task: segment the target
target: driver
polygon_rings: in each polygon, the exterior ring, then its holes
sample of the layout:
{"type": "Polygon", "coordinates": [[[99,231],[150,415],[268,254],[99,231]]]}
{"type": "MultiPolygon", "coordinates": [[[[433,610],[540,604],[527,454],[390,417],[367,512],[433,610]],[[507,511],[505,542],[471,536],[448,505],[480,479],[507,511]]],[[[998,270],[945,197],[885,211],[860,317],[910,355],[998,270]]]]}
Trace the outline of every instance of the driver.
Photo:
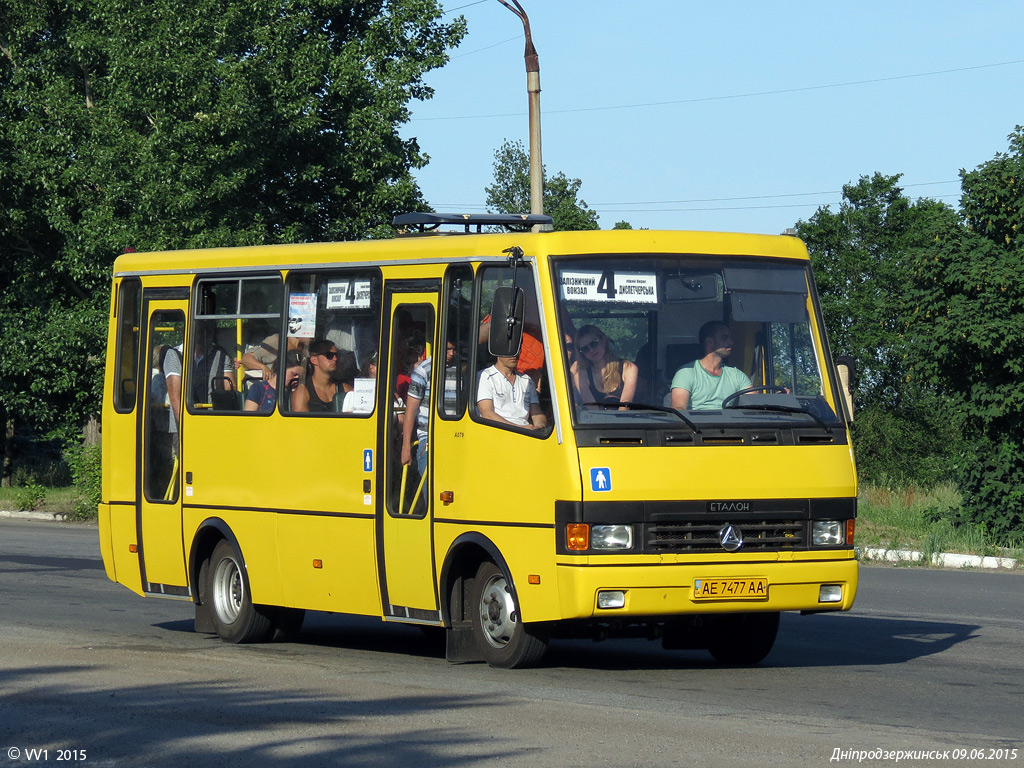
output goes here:
{"type": "Polygon", "coordinates": [[[698,340],[704,351],[703,357],[685,365],[676,372],[671,382],[671,406],[677,410],[719,410],[725,398],[734,393],[752,386],[750,379],[739,369],[725,364],[734,347],[729,325],[722,321],[709,321],[699,329],[698,340]]]}

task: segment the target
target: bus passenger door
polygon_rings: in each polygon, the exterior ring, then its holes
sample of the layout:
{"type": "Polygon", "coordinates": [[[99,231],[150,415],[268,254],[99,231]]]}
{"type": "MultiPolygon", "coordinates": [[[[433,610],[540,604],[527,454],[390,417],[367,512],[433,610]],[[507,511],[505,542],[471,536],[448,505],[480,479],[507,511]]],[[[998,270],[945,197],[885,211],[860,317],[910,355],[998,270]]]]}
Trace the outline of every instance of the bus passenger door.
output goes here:
{"type": "Polygon", "coordinates": [[[181,397],[184,363],[182,354],[188,305],[188,289],[157,289],[143,293],[146,330],[141,368],[149,375],[140,375],[143,385],[143,407],[138,410],[137,443],[141,448],[141,459],[136,488],[137,510],[137,539],[143,590],[148,593],[179,597],[189,597],[183,544],[180,469],[180,415],[184,410],[181,397]]]}
{"type": "Polygon", "coordinates": [[[430,363],[434,348],[438,293],[423,293],[423,281],[416,281],[409,286],[420,292],[405,293],[401,282],[388,284],[385,289],[385,305],[390,316],[387,360],[381,369],[388,387],[383,387],[387,417],[382,437],[384,444],[379,452],[384,458],[383,509],[379,512],[380,560],[383,611],[386,618],[435,623],[440,621],[433,554],[431,461],[429,446],[430,436],[424,429],[421,414],[432,414],[435,407],[435,392],[422,399],[421,409],[405,408],[410,396],[422,393],[417,384],[420,378],[413,369],[424,370],[430,363]],[[411,431],[410,462],[402,463],[403,432],[408,422],[411,431]]]}

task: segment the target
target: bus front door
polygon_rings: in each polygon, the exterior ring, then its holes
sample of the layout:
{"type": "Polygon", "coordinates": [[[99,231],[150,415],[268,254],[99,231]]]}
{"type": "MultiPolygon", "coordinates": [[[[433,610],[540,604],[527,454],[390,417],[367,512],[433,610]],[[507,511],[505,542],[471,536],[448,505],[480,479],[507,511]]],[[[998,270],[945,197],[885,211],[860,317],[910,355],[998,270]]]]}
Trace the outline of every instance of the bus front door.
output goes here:
{"type": "Polygon", "coordinates": [[[185,598],[189,596],[182,536],[180,433],[182,401],[183,346],[188,305],[187,289],[157,289],[144,293],[145,343],[142,369],[149,373],[140,377],[144,382],[143,408],[138,409],[137,445],[141,446],[141,459],[136,488],[137,510],[136,518],[138,550],[143,590],[147,593],[185,598]]]}
{"type": "Polygon", "coordinates": [[[402,283],[388,285],[384,293],[391,329],[387,362],[381,374],[387,378],[386,399],[387,423],[383,434],[384,478],[384,503],[380,514],[381,556],[380,560],[383,610],[386,618],[424,623],[439,623],[433,544],[429,436],[425,427],[434,408],[433,395],[423,392],[421,373],[429,368],[434,343],[438,294],[422,292],[422,284],[414,284],[420,293],[403,292],[402,283]],[[408,433],[408,445],[403,458],[406,429],[408,433]]]}

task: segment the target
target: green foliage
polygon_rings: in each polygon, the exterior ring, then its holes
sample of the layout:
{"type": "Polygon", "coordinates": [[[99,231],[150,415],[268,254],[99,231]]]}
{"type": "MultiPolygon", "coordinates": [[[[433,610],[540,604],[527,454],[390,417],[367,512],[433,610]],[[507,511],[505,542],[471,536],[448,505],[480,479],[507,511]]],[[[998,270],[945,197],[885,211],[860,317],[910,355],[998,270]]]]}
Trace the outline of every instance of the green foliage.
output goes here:
{"type": "Polygon", "coordinates": [[[956,226],[956,215],[948,206],[931,200],[910,201],[898,186],[899,176],[875,174],[843,187],[843,200],[837,212],[821,207],[810,220],[797,222],[798,235],[807,243],[814,269],[824,318],[834,352],[853,355],[859,370],[854,390],[858,413],[854,429],[856,454],[861,478],[872,483],[929,485],[950,474],[957,455],[957,423],[933,388],[910,379],[913,347],[905,336],[906,314],[914,308],[906,303],[905,290],[910,264],[918,251],[930,245],[937,228],[956,226]]]}
{"type": "Polygon", "coordinates": [[[852,430],[859,477],[862,482],[886,488],[930,487],[947,480],[963,462],[963,443],[957,421],[943,415],[946,411],[935,396],[922,393],[921,398],[899,411],[894,411],[883,405],[875,404],[858,411],[852,430]]]}
{"type": "Polygon", "coordinates": [[[961,480],[964,497],[963,521],[983,525],[996,534],[1024,531],[1024,283],[1019,278],[1024,271],[1024,189],[1024,131],[1019,127],[1010,137],[1010,150],[970,172],[962,172],[964,226],[938,231],[931,248],[917,253],[911,268],[912,288],[908,303],[913,309],[906,323],[908,335],[915,340],[917,352],[914,376],[925,386],[934,386],[958,404],[971,459],[964,464],[961,480]]]}
{"type": "Polygon", "coordinates": [[[837,212],[822,207],[807,221],[797,222],[797,232],[808,246],[817,282],[825,322],[834,351],[854,356],[859,370],[855,393],[859,407],[880,403],[897,408],[908,395],[905,387],[908,345],[904,337],[904,316],[908,309],[904,296],[909,262],[916,250],[929,245],[936,226],[955,226],[955,214],[947,205],[931,200],[910,201],[898,185],[899,175],[887,176],[878,173],[843,186],[843,200],[837,212]]]}
{"type": "MultiPolygon", "coordinates": [[[[507,141],[495,152],[494,173],[494,185],[485,188],[488,207],[502,213],[521,213],[530,211],[530,189],[529,156],[521,141],[507,141]]],[[[597,213],[587,207],[586,202],[577,198],[583,182],[578,179],[569,179],[562,171],[550,178],[544,170],[544,212],[552,217],[554,231],[594,230],[599,228],[597,213]]]]}
{"type": "Polygon", "coordinates": [[[0,258],[0,407],[43,432],[70,437],[98,406],[110,265],[126,245],[142,250],[357,238],[381,233],[396,212],[417,208],[422,197],[410,173],[427,162],[414,139],[401,139],[397,127],[409,118],[408,101],[432,96],[422,75],[443,64],[466,30],[462,18],[443,25],[437,0],[305,0],[284,4],[270,0],[196,0],[185,7],[177,0],[84,0],[72,4],[35,0],[5,0],[0,20],[0,258]]]}
{"type": "Polygon", "coordinates": [[[14,500],[17,509],[21,511],[31,511],[36,509],[44,503],[46,496],[46,488],[39,483],[36,479],[30,478],[21,486],[15,489],[14,500]]]}
{"type": "Polygon", "coordinates": [[[79,519],[90,519],[96,517],[98,504],[101,500],[101,444],[85,446],[74,444],[65,451],[65,457],[70,467],[78,497],[75,504],[73,516],[79,519]]]}

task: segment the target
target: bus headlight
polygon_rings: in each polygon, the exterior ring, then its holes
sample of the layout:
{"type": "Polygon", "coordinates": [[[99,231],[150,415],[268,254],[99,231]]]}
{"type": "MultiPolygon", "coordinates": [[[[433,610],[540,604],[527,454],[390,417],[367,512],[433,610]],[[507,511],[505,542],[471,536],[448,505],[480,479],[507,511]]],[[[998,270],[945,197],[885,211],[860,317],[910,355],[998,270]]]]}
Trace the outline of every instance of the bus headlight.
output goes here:
{"type": "Polygon", "coordinates": [[[625,607],[625,592],[621,590],[602,590],[598,592],[597,603],[599,609],[617,609],[625,607]]]}
{"type": "Polygon", "coordinates": [[[842,521],[813,521],[811,536],[812,544],[816,546],[839,546],[845,544],[845,526],[842,521]]]}
{"type": "Polygon", "coordinates": [[[843,595],[843,589],[842,585],[821,585],[819,588],[819,603],[828,603],[841,602],[843,595]]]}
{"type": "Polygon", "coordinates": [[[632,548],[632,525],[596,525],[591,527],[590,547],[596,550],[628,550],[632,548]]]}

